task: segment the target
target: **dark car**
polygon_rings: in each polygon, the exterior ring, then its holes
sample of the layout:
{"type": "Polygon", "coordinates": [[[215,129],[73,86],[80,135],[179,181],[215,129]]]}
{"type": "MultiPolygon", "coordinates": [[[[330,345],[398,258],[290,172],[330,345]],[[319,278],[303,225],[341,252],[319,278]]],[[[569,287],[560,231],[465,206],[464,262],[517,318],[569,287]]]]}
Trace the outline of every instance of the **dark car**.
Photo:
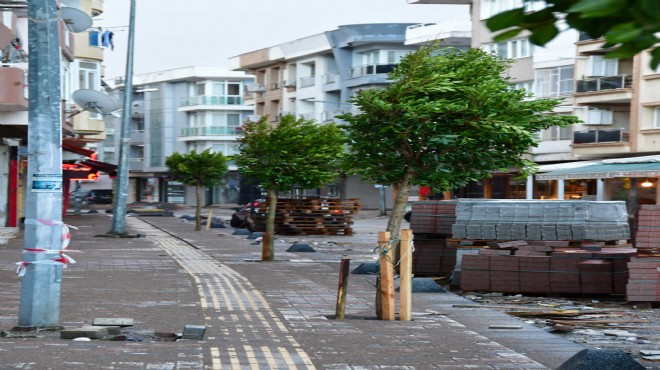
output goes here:
{"type": "Polygon", "coordinates": [[[91,189],[83,199],[86,204],[111,204],[113,200],[113,190],[109,189],[96,189],[92,190],[91,189]]]}
{"type": "Polygon", "coordinates": [[[241,228],[246,228],[250,229],[250,216],[259,212],[259,205],[266,201],[263,199],[259,199],[251,202],[243,206],[236,209],[236,212],[233,213],[230,222],[230,227],[241,228]]]}

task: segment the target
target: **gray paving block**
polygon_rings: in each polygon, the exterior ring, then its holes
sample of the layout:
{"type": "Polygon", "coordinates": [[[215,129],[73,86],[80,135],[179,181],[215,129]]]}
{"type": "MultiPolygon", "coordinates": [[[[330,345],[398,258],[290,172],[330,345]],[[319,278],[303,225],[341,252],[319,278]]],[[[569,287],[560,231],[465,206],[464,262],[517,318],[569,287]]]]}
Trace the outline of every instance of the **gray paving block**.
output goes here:
{"type": "Polygon", "coordinates": [[[73,339],[81,337],[86,337],[92,339],[98,339],[102,338],[107,335],[109,335],[109,331],[107,327],[101,326],[85,326],[81,327],[61,330],[60,333],[62,339],[73,339]]]}
{"type": "Polygon", "coordinates": [[[125,327],[134,325],[134,319],[130,318],[96,318],[92,321],[94,326],[116,326],[125,327]]]}

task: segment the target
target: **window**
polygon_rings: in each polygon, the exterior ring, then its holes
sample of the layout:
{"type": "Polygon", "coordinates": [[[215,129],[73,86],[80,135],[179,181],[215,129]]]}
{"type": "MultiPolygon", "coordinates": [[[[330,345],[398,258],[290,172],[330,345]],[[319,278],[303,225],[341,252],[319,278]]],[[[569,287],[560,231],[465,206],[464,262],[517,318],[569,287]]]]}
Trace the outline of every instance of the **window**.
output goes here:
{"type": "Polygon", "coordinates": [[[93,30],[88,32],[89,36],[89,46],[101,46],[101,34],[98,30],[93,30]]]}
{"type": "Polygon", "coordinates": [[[587,76],[616,76],[618,73],[618,59],[607,59],[602,56],[590,56],[587,68],[587,76]]]}
{"type": "Polygon", "coordinates": [[[481,0],[481,19],[486,19],[491,17],[496,14],[517,8],[523,7],[525,12],[539,10],[545,6],[544,1],[536,0],[481,0]]]}
{"type": "MultiPolygon", "coordinates": [[[[100,90],[99,66],[97,63],[85,62],[80,61],[78,64],[78,88],[83,89],[100,90]]],[[[90,118],[95,119],[102,119],[101,114],[96,112],[90,112],[90,118]]]]}
{"type": "Polygon", "coordinates": [[[613,113],[611,108],[602,108],[588,107],[587,118],[586,124],[599,125],[609,125],[613,123],[613,113]]]}
{"type": "Polygon", "coordinates": [[[660,129],[660,106],[657,106],[653,108],[653,128],[658,129],[660,129]]]}
{"type": "Polygon", "coordinates": [[[371,51],[362,54],[362,61],[363,65],[371,65],[378,64],[379,62],[379,51],[371,51]]]}
{"type": "Polygon", "coordinates": [[[536,88],[535,95],[538,97],[555,97],[573,94],[574,66],[562,66],[553,68],[539,69],[535,71],[535,84],[536,88]]]}
{"type": "Polygon", "coordinates": [[[520,82],[517,82],[512,84],[511,87],[512,89],[517,90],[525,90],[529,92],[531,92],[532,91],[533,83],[532,81],[524,81],[520,82]]]}
{"type": "Polygon", "coordinates": [[[484,44],[482,48],[488,52],[494,53],[498,56],[509,59],[514,58],[520,58],[529,57],[533,54],[532,46],[527,39],[520,39],[516,40],[511,40],[504,42],[498,43],[484,44]]]}
{"type": "Polygon", "coordinates": [[[564,127],[554,126],[547,129],[541,131],[541,139],[544,141],[572,140],[572,127],[564,127]]]}
{"type": "Polygon", "coordinates": [[[192,97],[205,95],[205,82],[195,82],[197,83],[192,83],[190,86],[190,96],[192,97]]]}

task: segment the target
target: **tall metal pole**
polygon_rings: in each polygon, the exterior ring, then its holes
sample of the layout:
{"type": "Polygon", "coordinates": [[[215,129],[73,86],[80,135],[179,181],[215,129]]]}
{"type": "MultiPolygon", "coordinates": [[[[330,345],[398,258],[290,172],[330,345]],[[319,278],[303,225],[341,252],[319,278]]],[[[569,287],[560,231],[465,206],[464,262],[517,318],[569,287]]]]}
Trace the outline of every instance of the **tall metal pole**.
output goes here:
{"type": "Polygon", "coordinates": [[[60,315],[60,300],[62,265],[52,260],[59,257],[59,251],[62,247],[62,213],[61,90],[59,31],[57,5],[57,0],[28,0],[29,70],[28,74],[29,96],[28,151],[28,178],[25,226],[25,248],[38,248],[46,251],[37,253],[24,253],[23,267],[25,274],[22,279],[18,326],[23,327],[54,327],[59,325],[60,315]]]}
{"type": "Polygon", "coordinates": [[[129,174],[129,155],[131,112],[131,103],[132,93],[134,41],[135,15],[136,4],[135,0],[131,0],[127,52],[126,67],[124,87],[124,95],[120,137],[119,160],[117,178],[117,183],[113,213],[112,229],[107,234],[121,235],[126,234],[125,225],[125,219],[127,211],[127,205],[129,174]]]}

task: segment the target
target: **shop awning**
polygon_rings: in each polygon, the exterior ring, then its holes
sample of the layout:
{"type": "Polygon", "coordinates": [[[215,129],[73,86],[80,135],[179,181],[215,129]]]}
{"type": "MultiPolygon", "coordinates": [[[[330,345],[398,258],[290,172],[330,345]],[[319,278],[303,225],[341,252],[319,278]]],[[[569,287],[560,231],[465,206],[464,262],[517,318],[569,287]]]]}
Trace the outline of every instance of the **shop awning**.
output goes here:
{"type": "Polygon", "coordinates": [[[624,163],[612,163],[609,161],[603,161],[600,163],[574,168],[563,169],[535,175],[537,180],[581,179],[618,178],[630,177],[633,178],[647,178],[660,177],[660,162],[650,161],[646,162],[628,163],[621,161],[624,163]]]}

